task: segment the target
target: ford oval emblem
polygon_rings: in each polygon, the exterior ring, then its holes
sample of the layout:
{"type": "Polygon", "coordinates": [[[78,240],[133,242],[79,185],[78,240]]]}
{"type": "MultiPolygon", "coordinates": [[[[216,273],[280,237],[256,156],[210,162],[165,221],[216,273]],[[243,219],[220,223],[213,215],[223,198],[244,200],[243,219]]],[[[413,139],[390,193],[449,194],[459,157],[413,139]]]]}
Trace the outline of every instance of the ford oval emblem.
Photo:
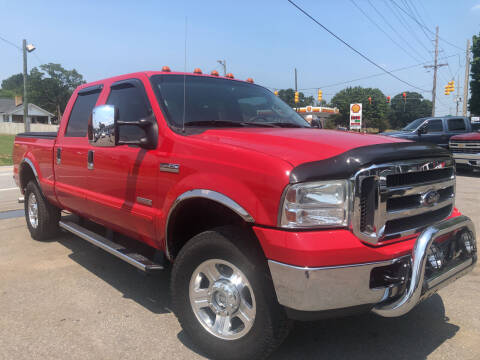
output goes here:
{"type": "Polygon", "coordinates": [[[440,199],[440,194],[435,190],[430,190],[421,195],[421,205],[426,206],[433,206],[438,203],[438,202],[440,199]]]}

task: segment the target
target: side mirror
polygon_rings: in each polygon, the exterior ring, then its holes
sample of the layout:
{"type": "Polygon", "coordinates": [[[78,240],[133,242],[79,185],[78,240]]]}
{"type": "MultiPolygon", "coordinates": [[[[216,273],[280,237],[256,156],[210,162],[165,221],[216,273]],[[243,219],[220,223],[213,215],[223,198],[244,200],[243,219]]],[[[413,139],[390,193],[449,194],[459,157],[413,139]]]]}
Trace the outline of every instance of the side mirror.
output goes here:
{"type": "Polygon", "coordinates": [[[118,108],[112,105],[101,105],[94,108],[88,124],[88,136],[89,142],[92,146],[101,147],[113,147],[117,145],[138,145],[143,148],[150,149],[156,149],[158,141],[158,126],[155,118],[153,114],[137,121],[128,122],[118,120],[119,116],[118,108]],[[120,126],[137,126],[144,130],[145,135],[137,139],[125,141],[120,139],[120,126]]]}
{"type": "Polygon", "coordinates": [[[88,138],[90,145],[98,147],[113,147],[117,144],[116,135],[117,135],[116,122],[118,118],[118,109],[111,105],[102,105],[94,108],[89,119],[88,128],[88,138]]]}

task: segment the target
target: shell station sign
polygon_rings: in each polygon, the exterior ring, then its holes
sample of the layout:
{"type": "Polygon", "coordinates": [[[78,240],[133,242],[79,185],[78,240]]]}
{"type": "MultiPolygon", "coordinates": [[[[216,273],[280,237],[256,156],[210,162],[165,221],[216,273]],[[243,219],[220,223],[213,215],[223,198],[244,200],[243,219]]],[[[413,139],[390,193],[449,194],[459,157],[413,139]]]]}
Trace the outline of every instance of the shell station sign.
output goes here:
{"type": "Polygon", "coordinates": [[[362,104],[360,103],[353,103],[355,104],[350,104],[350,129],[353,130],[360,130],[362,126],[362,104]]]}

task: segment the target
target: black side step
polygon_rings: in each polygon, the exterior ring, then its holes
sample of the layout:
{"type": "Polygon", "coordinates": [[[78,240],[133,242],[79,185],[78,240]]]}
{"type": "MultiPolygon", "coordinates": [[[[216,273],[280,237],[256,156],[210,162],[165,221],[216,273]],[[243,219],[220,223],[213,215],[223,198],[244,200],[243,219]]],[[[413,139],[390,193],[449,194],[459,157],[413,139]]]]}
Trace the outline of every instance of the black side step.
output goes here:
{"type": "Polygon", "coordinates": [[[73,222],[67,221],[60,221],[59,226],[64,229],[102,249],[141,270],[147,272],[158,270],[163,270],[165,266],[154,262],[142,255],[137,253],[132,253],[122,245],[116,243],[104,237],[73,222]]]}

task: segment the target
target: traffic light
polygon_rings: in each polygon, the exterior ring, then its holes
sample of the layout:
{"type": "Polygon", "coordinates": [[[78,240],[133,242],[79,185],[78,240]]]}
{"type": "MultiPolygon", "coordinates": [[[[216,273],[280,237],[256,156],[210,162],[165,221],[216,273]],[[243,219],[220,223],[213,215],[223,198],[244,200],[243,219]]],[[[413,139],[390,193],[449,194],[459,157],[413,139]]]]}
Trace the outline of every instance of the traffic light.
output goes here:
{"type": "Polygon", "coordinates": [[[372,103],[372,98],[370,97],[368,97],[369,104],[371,105],[372,103]]]}
{"type": "Polygon", "coordinates": [[[320,103],[322,101],[322,97],[323,93],[322,90],[319,89],[318,91],[318,95],[317,99],[320,103]]]}
{"type": "Polygon", "coordinates": [[[406,92],[403,92],[402,95],[404,102],[406,102],[407,95],[406,92]]]}
{"type": "Polygon", "coordinates": [[[386,99],[387,104],[391,102],[390,101],[391,97],[389,96],[387,96],[386,99]]]}
{"type": "Polygon", "coordinates": [[[275,90],[274,93],[275,96],[279,96],[279,94],[278,90],[275,90]]]}
{"type": "Polygon", "coordinates": [[[297,103],[299,102],[299,92],[297,92],[299,91],[295,92],[294,102],[297,103]]]}
{"type": "Polygon", "coordinates": [[[445,95],[449,95],[450,93],[455,91],[455,83],[453,79],[452,81],[448,82],[448,83],[445,88],[445,93],[449,92],[445,95]]]}

